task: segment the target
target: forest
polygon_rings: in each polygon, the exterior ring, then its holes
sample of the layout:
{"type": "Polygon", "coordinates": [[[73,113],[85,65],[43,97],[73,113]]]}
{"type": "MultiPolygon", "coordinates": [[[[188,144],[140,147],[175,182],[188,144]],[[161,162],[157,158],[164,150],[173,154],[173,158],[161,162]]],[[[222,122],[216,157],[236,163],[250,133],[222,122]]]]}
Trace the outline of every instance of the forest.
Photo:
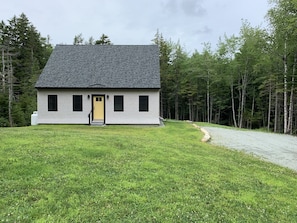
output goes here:
{"type": "MultiPolygon", "coordinates": [[[[251,26],[248,21],[243,21],[239,33],[231,36],[221,36],[214,51],[210,43],[205,43],[202,52],[189,53],[182,47],[180,42],[176,43],[167,38],[158,30],[153,38],[152,43],[159,45],[160,53],[160,72],[161,76],[160,105],[160,116],[170,119],[200,121],[232,126],[240,128],[259,129],[288,134],[297,134],[297,97],[296,93],[297,37],[297,2],[293,0],[271,0],[271,7],[268,11],[266,17],[268,25],[264,28],[251,26]]],[[[18,17],[14,16],[11,20],[0,22],[0,47],[1,53],[0,74],[1,78],[0,95],[0,126],[21,126],[30,125],[30,118],[32,113],[36,108],[36,92],[34,85],[52,51],[53,47],[50,42],[50,37],[43,38],[24,13],[18,17]]],[[[75,36],[72,44],[112,44],[107,35],[103,34],[100,39],[96,41],[91,37],[87,42],[83,42],[82,34],[75,36]]]]}

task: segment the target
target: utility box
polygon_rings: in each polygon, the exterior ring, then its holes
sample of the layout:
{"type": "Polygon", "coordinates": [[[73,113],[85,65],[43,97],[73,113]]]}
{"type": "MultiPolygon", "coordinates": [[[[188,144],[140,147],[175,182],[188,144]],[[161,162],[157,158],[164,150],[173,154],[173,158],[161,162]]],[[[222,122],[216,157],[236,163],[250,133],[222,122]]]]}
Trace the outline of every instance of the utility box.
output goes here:
{"type": "Polygon", "coordinates": [[[31,125],[33,126],[34,125],[38,125],[38,112],[36,111],[35,110],[31,116],[31,125]]]}

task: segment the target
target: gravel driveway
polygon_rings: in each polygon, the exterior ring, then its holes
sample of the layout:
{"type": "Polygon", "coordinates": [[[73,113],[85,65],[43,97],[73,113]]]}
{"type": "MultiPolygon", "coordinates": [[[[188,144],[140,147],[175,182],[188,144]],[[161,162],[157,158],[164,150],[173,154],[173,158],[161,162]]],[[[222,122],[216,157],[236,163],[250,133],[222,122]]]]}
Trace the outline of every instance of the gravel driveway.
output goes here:
{"type": "Polygon", "coordinates": [[[211,138],[210,143],[213,144],[223,146],[232,149],[241,150],[259,156],[263,159],[274,163],[297,171],[297,137],[286,135],[279,134],[258,132],[245,130],[236,130],[213,127],[202,127],[210,134],[211,138]]]}

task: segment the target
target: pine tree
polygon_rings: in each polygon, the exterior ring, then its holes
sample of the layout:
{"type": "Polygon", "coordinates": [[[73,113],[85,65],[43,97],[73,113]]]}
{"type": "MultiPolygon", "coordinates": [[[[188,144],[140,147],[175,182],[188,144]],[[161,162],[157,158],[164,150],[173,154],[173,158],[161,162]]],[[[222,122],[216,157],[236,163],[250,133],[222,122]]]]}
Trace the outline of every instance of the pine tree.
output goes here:
{"type": "Polygon", "coordinates": [[[97,45],[112,45],[111,41],[107,35],[103,34],[102,34],[99,40],[96,40],[95,43],[97,45]]]}
{"type": "Polygon", "coordinates": [[[6,119],[9,119],[10,126],[19,126],[28,125],[30,122],[30,115],[36,108],[36,93],[34,85],[52,50],[52,46],[46,40],[46,38],[42,38],[39,33],[26,16],[25,14],[22,14],[18,17],[15,16],[9,20],[7,25],[4,21],[1,22],[0,31],[0,45],[5,49],[9,49],[8,53],[2,50],[1,59],[6,62],[1,62],[2,78],[2,92],[4,95],[7,90],[8,104],[8,115],[1,112],[1,121],[2,119],[4,124],[6,119]]]}

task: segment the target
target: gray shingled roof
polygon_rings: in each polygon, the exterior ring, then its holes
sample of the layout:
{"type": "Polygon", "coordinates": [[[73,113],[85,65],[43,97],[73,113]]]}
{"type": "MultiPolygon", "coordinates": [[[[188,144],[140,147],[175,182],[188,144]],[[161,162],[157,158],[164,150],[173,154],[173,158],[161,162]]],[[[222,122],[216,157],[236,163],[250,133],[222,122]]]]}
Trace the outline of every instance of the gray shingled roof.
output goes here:
{"type": "Polygon", "coordinates": [[[158,46],[154,45],[67,45],[57,45],[53,51],[35,86],[37,88],[160,88],[159,52],[158,46]]]}

